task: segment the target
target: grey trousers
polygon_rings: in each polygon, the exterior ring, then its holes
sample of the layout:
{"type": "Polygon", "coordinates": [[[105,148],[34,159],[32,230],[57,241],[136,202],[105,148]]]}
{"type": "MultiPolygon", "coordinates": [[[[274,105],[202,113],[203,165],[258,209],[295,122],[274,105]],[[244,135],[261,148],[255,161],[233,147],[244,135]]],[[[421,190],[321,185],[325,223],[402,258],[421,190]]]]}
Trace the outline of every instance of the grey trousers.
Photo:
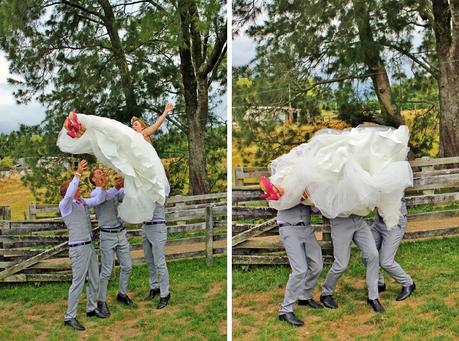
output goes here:
{"type": "MultiPolygon", "coordinates": [[[[406,231],[407,225],[407,218],[403,216],[400,220],[398,226],[391,230],[389,230],[385,224],[381,222],[376,223],[371,226],[371,231],[375,240],[376,246],[379,251],[379,264],[391,277],[404,287],[413,284],[413,280],[402,268],[395,260],[395,256],[401,241],[406,231]]],[[[384,285],[384,277],[380,272],[379,276],[378,285],[384,285]]]]}
{"type": "Polygon", "coordinates": [[[292,271],[289,276],[285,291],[284,300],[279,310],[279,314],[293,312],[293,308],[298,299],[304,300],[311,299],[313,290],[317,283],[319,277],[322,271],[323,265],[322,252],[320,246],[317,241],[315,236],[313,226],[284,226],[279,228],[280,236],[286,250],[290,265],[292,271]]]}
{"type": "Polygon", "coordinates": [[[97,307],[97,301],[96,303],[99,281],[99,272],[97,258],[94,247],[91,243],[86,245],[78,246],[69,248],[69,256],[71,261],[72,271],[72,283],[69,289],[68,304],[68,308],[63,319],[68,320],[76,318],[77,308],[84,286],[86,277],[88,277],[88,286],[86,291],[87,295],[87,305],[86,310],[87,312],[95,310],[97,307]]]}
{"type": "Polygon", "coordinates": [[[120,264],[119,292],[126,296],[130,273],[132,270],[132,263],[129,244],[126,235],[126,229],[118,233],[112,233],[101,231],[100,234],[100,251],[101,265],[98,300],[104,302],[106,301],[108,283],[113,269],[114,254],[116,254],[120,264]]]}
{"type": "Polygon", "coordinates": [[[165,247],[167,239],[167,226],[164,224],[157,224],[155,225],[142,225],[142,239],[145,258],[149,272],[149,284],[151,289],[160,289],[160,297],[166,297],[169,293],[169,277],[165,254],[165,247]],[[158,280],[158,275],[159,277],[159,283],[158,280]]]}
{"type": "Polygon", "coordinates": [[[375,242],[368,225],[363,218],[363,217],[353,215],[343,218],[336,218],[331,220],[331,234],[335,259],[322,287],[322,295],[333,295],[338,280],[346,270],[349,262],[352,240],[362,252],[362,256],[367,266],[366,271],[366,280],[368,291],[368,298],[372,300],[378,298],[378,283],[379,257],[375,242]]]}

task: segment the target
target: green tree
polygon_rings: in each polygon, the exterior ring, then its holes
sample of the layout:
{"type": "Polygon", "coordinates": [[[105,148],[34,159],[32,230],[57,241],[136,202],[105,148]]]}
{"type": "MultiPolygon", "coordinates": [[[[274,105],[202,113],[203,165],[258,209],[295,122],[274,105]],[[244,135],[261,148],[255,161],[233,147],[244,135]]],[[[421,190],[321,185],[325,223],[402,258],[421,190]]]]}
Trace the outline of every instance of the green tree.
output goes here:
{"type": "Polygon", "coordinates": [[[453,0],[432,0],[432,15],[428,17],[434,32],[436,44],[435,46],[438,60],[438,74],[437,79],[439,91],[440,114],[440,154],[442,157],[455,156],[459,155],[459,100],[457,93],[459,86],[459,23],[457,19],[459,16],[459,4],[453,0]]]}
{"type": "MultiPolygon", "coordinates": [[[[344,4],[340,1],[311,1],[295,2],[284,0],[264,2],[261,5],[269,18],[259,25],[252,25],[247,32],[258,41],[257,62],[264,68],[267,62],[278,65],[277,70],[288,70],[296,76],[293,92],[306,92],[318,86],[349,80],[371,80],[375,95],[378,99],[384,120],[387,124],[397,126],[403,122],[398,106],[394,101],[384,55],[384,48],[378,41],[385,34],[380,25],[381,18],[374,14],[378,12],[378,1],[348,1],[344,4]],[[260,63],[260,59],[267,60],[260,63]]],[[[246,7],[247,2],[238,0],[246,7]]]]}
{"type": "Polygon", "coordinates": [[[97,0],[23,1],[5,0],[0,3],[0,44],[10,62],[10,72],[16,76],[8,81],[18,89],[14,93],[19,103],[26,103],[34,98],[46,106],[46,131],[57,132],[62,124],[66,112],[72,109],[91,114],[114,118],[126,124],[132,115],[154,116],[162,111],[164,103],[170,96],[178,96],[177,114],[169,120],[185,133],[189,140],[190,155],[203,163],[190,162],[191,193],[201,193],[209,190],[207,173],[202,168],[206,161],[204,148],[200,137],[204,135],[208,118],[208,92],[209,86],[213,83],[217,89],[224,82],[222,61],[226,51],[226,32],[222,36],[223,14],[218,0],[193,3],[197,12],[192,18],[194,30],[193,39],[199,35],[202,39],[192,45],[196,50],[200,44],[203,67],[195,72],[194,76],[206,81],[198,101],[199,108],[190,103],[190,85],[183,81],[189,73],[184,71],[184,63],[181,51],[189,46],[183,36],[184,29],[182,3],[163,1],[120,1],[97,0]]]}
{"type": "Polygon", "coordinates": [[[266,55],[283,54],[285,59],[290,58],[298,63],[294,73],[309,74],[314,71],[319,76],[318,83],[325,82],[371,78],[375,95],[378,99],[383,113],[384,121],[389,124],[398,123],[392,115],[402,103],[398,103],[389,79],[404,73],[395,68],[400,61],[410,66],[415,75],[430,75],[437,81],[440,122],[440,156],[451,156],[459,154],[459,100],[456,94],[459,86],[458,74],[459,42],[456,18],[458,14],[458,7],[453,0],[427,0],[415,1],[411,0],[333,1],[307,1],[302,2],[282,1],[254,1],[236,0],[236,22],[245,24],[264,10],[268,17],[264,24],[252,27],[250,33],[259,39],[261,46],[257,59],[266,55]]]}
{"type": "Polygon", "coordinates": [[[13,158],[10,156],[6,156],[0,159],[0,168],[9,168],[9,169],[13,167],[14,163],[13,162],[13,158]]]}
{"type": "Polygon", "coordinates": [[[224,3],[223,1],[208,1],[204,8],[200,8],[201,2],[193,0],[177,0],[177,9],[180,20],[180,39],[179,52],[181,64],[180,66],[183,86],[188,133],[187,132],[189,151],[189,175],[192,194],[208,193],[210,187],[206,165],[205,142],[205,129],[209,116],[209,86],[218,78],[224,78],[219,72],[219,67],[225,58],[227,37],[226,30],[226,21],[220,13],[224,3]]]}

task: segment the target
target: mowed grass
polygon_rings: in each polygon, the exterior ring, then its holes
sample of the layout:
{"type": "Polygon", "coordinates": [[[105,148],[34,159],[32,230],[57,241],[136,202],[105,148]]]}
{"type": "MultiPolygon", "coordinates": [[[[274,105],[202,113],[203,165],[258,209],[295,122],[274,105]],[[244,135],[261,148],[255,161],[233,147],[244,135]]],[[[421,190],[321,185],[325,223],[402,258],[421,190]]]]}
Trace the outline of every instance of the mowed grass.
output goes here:
{"type": "Polygon", "coordinates": [[[67,297],[70,283],[8,284],[0,284],[0,340],[172,340],[226,340],[226,257],[215,257],[213,267],[207,267],[204,259],[195,259],[169,262],[171,300],[169,305],[160,311],[155,308],[159,298],[149,302],[142,301],[149,291],[147,266],[135,266],[132,273],[129,288],[129,294],[138,307],[128,308],[117,303],[115,298],[118,290],[118,276],[110,281],[108,293],[108,302],[112,315],[107,319],[88,318],[85,314],[86,297],[83,293],[78,309],[78,319],[87,329],[82,333],[63,326],[63,318],[67,305],[67,297]]]}
{"type": "MultiPolygon", "coordinates": [[[[385,273],[388,290],[381,294],[381,301],[387,312],[383,314],[376,314],[366,303],[365,270],[360,260],[357,250],[353,250],[349,268],[340,280],[334,296],[340,308],[334,309],[313,310],[304,306],[295,308],[296,315],[305,321],[304,327],[296,328],[278,320],[278,310],[283,298],[284,290],[290,270],[288,266],[274,266],[243,268],[236,266],[233,270],[233,340],[422,340],[459,340],[459,237],[402,243],[400,247],[396,259],[413,278],[418,288],[411,297],[401,302],[394,301],[401,287],[385,273]]],[[[314,299],[319,300],[321,286],[330,267],[326,265],[313,295],[314,299]]]]}
{"type": "Polygon", "coordinates": [[[35,202],[34,198],[31,191],[21,183],[20,176],[16,175],[9,178],[0,178],[0,205],[10,206],[11,210],[12,220],[23,220],[25,212],[28,212],[28,204],[35,202]]]}

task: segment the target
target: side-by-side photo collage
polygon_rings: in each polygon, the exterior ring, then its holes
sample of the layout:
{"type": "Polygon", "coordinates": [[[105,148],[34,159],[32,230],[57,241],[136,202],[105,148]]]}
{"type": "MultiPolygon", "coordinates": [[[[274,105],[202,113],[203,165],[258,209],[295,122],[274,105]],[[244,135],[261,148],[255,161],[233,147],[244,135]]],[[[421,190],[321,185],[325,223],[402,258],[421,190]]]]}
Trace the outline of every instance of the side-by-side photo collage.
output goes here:
{"type": "Polygon", "coordinates": [[[249,340],[459,340],[459,72],[459,5],[452,0],[301,1],[297,0],[0,0],[0,319],[0,341],[43,340],[249,340]]]}

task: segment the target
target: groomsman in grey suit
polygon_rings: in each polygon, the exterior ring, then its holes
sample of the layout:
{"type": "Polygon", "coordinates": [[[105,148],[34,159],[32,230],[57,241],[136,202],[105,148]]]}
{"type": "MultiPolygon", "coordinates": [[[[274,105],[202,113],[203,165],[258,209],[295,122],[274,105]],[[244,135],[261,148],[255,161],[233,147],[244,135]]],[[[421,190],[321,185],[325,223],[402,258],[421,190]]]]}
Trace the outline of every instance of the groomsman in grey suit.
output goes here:
{"type": "MultiPolygon", "coordinates": [[[[402,285],[401,291],[395,300],[400,301],[404,300],[410,296],[417,287],[412,279],[395,260],[395,256],[401,241],[406,231],[407,225],[407,211],[405,202],[402,198],[401,207],[402,216],[401,216],[397,227],[389,230],[377,210],[374,224],[371,227],[371,231],[375,240],[377,249],[379,250],[379,265],[396,281],[402,285]]],[[[386,286],[383,275],[380,272],[378,283],[378,291],[382,292],[386,290],[386,286]]]]}
{"type": "MultiPolygon", "coordinates": [[[[132,262],[130,254],[130,249],[125,228],[121,220],[118,215],[118,205],[123,200],[124,194],[124,183],[123,179],[119,179],[114,188],[106,189],[106,200],[94,208],[100,229],[100,256],[101,264],[99,288],[98,301],[98,308],[106,317],[110,316],[110,312],[107,303],[107,288],[113,267],[114,255],[116,252],[120,265],[119,291],[116,300],[128,306],[133,306],[133,302],[127,294],[128,283],[130,274],[132,270],[132,262]]],[[[107,177],[105,173],[102,169],[96,168],[91,171],[90,176],[90,182],[95,186],[105,189],[107,182],[107,177]]],[[[92,191],[91,196],[96,195],[97,187],[92,191]]]]}
{"type": "MultiPolygon", "coordinates": [[[[324,307],[313,300],[312,294],[322,270],[323,266],[322,252],[314,233],[314,229],[310,224],[311,206],[300,204],[292,208],[285,210],[279,210],[277,213],[277,222],[279,226],[279,233],[287,254],[292,271],[286,286],[284,298],[283,302],[279,310],[279,319],[287,322],[295,326],[300,326],[304,325],[304,321],[298,319],[294,313],[294,305],[297,301],[299,305],[305,305],[315,309],[320,309],[324,307]]],[[[305,192],[303,199],[308,195],[305,192]]]]}
{"type": "Polygon", "coordinates": [[[99,311],[96,304],[99,282],[99,272],[97,258],[92,241],[92,231],[88,208],[97,206],[105,200],[106,194],[99,186],[93,198],[85,199],[80,198],[79,185],[80,179],[82,174],[86,168],[87,162],[83,159],[79,164],[72,180],[64,182],[60,188],[60,192],[63,198],[59,203],[59,207],[63,220],[69,231],[69,240],[68,244],[72,270],[72,283],[69,289],[68,306],[64,319],[64,325],[69,326],[77,330],[86,330],[76,318],[77,308],[84,286],[86,278],[88,278],[87,299],[87,304],[86,309],[88,317],[94,317],[105,318],[106,316],[99,311]]]}
{"type": "MultiPolygon", "coordinates": [[[[142,226],[142,240],[144,252],[144,256],[146,261],[149,273],[149,280],[150,290],[145,300],[151,300],[157,296],[161,296],[156,309],[161,309],[167,306],[171,297],[169,290],[169,275],[165,255],[165,248],[167,240],[167,226],[165,220],[166,211],[165,206],[155,202],[155,207],[151,221],[144,222],[142,226]]],[[[169,196],[170,188],[168,183],[165,190],[165,196],[169,196]]]]}
{"type": "Polygon", "coordinates": [[[334,256],[334,261],[322,287],[322,292],[320,300],[327,308],[336,309],[338,306],[333,297],[336,287],[337,282],[342,275],[346,271],[349,262],[352,240],[361,251],[364,261],[367,265],[366,272],[366,280],[368,292],[367,303],[377,312],[383,313],[385,311],[379,300],[378,287],[379,256],[373,236],[368,225],[362,216],[352,215],[347,217],[338,217],[330,220],[331,224],[331,235],[333,244],[334,256]]]}

